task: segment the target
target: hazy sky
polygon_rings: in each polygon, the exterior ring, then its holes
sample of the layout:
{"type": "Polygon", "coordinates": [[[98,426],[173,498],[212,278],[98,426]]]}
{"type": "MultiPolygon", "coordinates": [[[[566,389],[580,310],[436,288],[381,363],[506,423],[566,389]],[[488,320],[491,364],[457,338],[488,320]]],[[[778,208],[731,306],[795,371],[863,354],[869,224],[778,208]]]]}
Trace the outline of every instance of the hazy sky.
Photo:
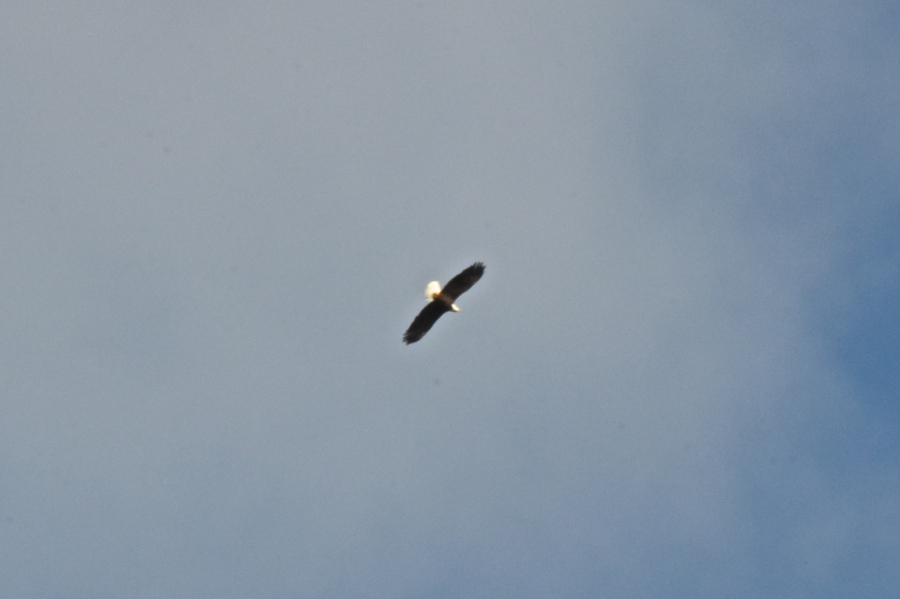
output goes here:
{"type": "Polygon", "coordinates": [[[546,598],[884,598],[900,592],[900,7],[895,1],[696,2],[36,2],[0,5],[0,596],[20,598],[546,598]],[[445,280],[478,259],[487,263],[486,275],[420,343],[404,347],[400,336],[423,304],[426,283],[445,280]]]}

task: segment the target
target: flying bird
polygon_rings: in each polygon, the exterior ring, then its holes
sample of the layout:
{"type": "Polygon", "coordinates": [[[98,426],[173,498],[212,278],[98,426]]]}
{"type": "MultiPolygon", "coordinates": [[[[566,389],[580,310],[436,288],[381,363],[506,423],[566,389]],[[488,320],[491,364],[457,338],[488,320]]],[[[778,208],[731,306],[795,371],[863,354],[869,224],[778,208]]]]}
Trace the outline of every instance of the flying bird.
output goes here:
{"type": "Polygon", "coordinates": [[[457,312],[461,311],[454,303],[458,297],[471,288],[482,276],[485,270],[484,263],[476,262],[452,278],[442,290],[438,281],[433,281],[428,284],[425,291],[425,298],[429,302],[416,317],[403,336],[403,340],[407,345],[420,340],[443,314],[450,311],[457,312]]]}

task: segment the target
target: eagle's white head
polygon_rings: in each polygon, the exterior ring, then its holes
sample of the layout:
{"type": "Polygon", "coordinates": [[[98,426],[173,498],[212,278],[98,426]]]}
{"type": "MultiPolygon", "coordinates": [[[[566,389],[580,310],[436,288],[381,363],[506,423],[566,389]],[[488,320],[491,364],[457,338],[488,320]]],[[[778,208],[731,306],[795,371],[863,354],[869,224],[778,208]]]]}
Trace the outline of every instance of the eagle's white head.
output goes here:
{"type": "MultiPolygon", "coordinates": [[[[425,292],[425,299],[430,302],[437,298],[441,292],[441,287],[438,281],[431,281],[427,286],[425,292]]],[[[452,311],[456,312],[460,312],[460,308],[453,303],[450,307],[452,311]]]]}
{"type": "Polygon", "coordinates": [[[427,286],[425,292],[425,299],[429,301],[433,301],[440,293],[441,289],[440,285],[438,281],[431,281],[427,286]]]}

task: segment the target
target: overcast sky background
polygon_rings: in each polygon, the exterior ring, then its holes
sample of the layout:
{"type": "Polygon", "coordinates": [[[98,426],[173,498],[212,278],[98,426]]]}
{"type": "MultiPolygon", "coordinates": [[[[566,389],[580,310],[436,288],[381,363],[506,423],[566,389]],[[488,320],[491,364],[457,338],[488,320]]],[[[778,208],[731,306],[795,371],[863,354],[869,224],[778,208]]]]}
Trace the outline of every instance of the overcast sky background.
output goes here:
{"type": "Polygon", "coordinates": [[[890,597],[900,592],[900,9],[896,1],[695,2],[46,2],[3,2],[0,16],[0,596],[21,598],[616,597],[890,597]],[[400,337],[421,306],[427,281],[447,279],[478,259],[487,263],[487,274],[421,342],[406,348],[400,337]]]}

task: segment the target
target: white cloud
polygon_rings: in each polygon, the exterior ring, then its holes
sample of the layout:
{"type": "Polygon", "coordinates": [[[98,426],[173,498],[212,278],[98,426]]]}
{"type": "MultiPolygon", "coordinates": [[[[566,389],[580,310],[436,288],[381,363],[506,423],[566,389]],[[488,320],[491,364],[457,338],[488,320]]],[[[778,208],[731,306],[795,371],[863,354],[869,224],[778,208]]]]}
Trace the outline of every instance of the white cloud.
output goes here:
{"type": "Polygon", "coordinates": [[[878,423],[849,363],[835,360],[828,316],[858,307],[853,280],[893,294],[896,234],[847,207],[862,205],[890,219],[890,169],[893,38],[879,26],[876,6],[722,7],[649,2],[623,7],[529,4],[366,7],[189,4],[173,12],[94,6],[59,15],[40,3],[11,17],[0,55],[6,68],[0,152],[5,217],[0,224],[2,402],[0,418],[0,590],[22,598],[52,594],[206,596],[436,595],[457,596],[879,596],[896,587],[895,447],[891,412],[878,423]],[[421,343],[406,349],[399,340],[429,280],[446,277],[477,258],[489,265],[484,280],[421,343]],[[868,278],[848,270],[847,251],[879,273],[868,278]],[[869,233],[883,241],[876,258],[859,239],[869,233]]]}

